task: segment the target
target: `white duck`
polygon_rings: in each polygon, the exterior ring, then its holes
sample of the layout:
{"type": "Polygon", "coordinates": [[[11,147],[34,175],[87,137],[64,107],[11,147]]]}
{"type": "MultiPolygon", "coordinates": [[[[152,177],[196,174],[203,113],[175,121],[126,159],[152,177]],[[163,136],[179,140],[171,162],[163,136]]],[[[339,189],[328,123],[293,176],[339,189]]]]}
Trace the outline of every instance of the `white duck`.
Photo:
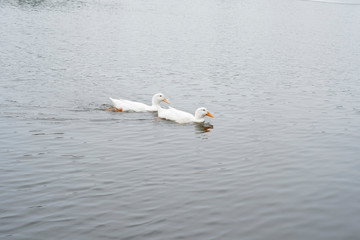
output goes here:
{"type": "Polygon", "coordinates": [[[204,122],[205,118],[205,116],[214,117],[207,109],[203,107],[199,108],[195,111],[195,115],[193,115],[189,113],[169,107],[169,109],[163,109],[159,104],[158,109],[158,116],[165,119],[174,121],[178,123],[199,123],[204,122]]]}
{"type": "Polygon", "coordinates": [[[163,101],[169,104],[170,104],[169,100],[165,98],[165,97],[162,93],[158,93],[152,96],[152,105],[150,106],[143,103],[137,102],[121,99],[114,99],[110,98],[114,107],[115,108],[110,108],[106,110],[113,111],[118,111],[122,112],[122,111],[143,112],[154,112],[158,110],[158,107],[160,107],[160,103],[163,101]]]}

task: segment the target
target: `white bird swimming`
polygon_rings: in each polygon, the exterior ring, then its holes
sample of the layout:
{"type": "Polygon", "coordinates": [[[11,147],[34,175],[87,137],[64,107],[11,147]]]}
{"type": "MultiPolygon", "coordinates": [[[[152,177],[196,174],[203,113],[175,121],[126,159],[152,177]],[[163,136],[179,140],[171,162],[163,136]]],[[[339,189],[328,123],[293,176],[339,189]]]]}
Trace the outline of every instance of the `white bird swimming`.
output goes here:
{"type": "Polygon", "coordinates": [[[171,102],[167,99],[165,97],[162,93],[158,93],[152,96],[152,105],[150,106],[143,103],[137,102],[121,99],[114,99],[110,98],[114,107],[115,108],[110,108],[106,110],[111,111],[118,111],[123,112],[121,111],[141,112],[153,112],[158,111],[158,107],[160,107],[160,103],[163,101],[167,103],[168,105],[171,102]]]}
{"type": "Polygon", "coordinates": [[[207,109],[203,107],[199,108],[195,111],[195,115],[170,107],[168,108],[170,109],[163,109],[159,104],[158,109],[158,117],[174,121],[178,123],[201,123],[205,121],[205,116],[214,117],[207,109]]]}

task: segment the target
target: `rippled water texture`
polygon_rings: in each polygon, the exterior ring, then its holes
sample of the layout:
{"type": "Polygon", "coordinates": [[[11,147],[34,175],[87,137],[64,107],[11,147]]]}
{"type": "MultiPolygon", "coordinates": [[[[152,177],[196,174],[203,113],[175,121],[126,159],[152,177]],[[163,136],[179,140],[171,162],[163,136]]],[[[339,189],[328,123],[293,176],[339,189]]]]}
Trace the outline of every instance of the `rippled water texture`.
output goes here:
{"type": "Polygon", "coordinates": [[[294,240],[313,239],[320,240],[359,239],[360,205],[360,67],[360,8],[355,1],[326,1],[254,0],[153,0],[96,0],[82,1],[0,0],[0,239],[72,239],[215,239],[294,240]],[[152,113],[125,113],[104,111],[110,104],[108,97],[129,99],[149,103],[153,94],[161,91],[171,100],[172,106],[190,112],[201,106],[207,107],[216,118],[208,118],[205,125],[179,124],[159,119],[152,113]]]}

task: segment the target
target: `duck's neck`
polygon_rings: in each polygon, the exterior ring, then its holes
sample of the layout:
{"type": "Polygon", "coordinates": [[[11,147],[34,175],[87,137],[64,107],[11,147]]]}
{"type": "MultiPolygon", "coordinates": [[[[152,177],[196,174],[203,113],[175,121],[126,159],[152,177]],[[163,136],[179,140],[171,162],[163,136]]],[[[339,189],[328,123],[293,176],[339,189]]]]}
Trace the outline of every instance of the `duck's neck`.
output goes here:
{"type": "Polygon", "coordinates": [[[159,106],[160,108],[160,103],[155,100],[152,100],[152,103],[151,108],[153,111],[157,111],[158,109],[159,106]]]}
{"type": "Polygon", "coordinates": [[[199,117],[195,116],[194,118],[194,122],[201,123],[205,121],[205,117],[199,117]]]}
{"type": "Polygon", "coordinates": [[[161,111],[162,109],[161,105],[159,103],[157,104],[153,104],[153,107],[156,108],[157,111],[161,111]]]}
{"type": "Polygon", "coordinates": [[[160,101],[156,100],[157,99],[152,99],[152,107],[156,107],[155,108],[158,106],[160,106],[160,101]]]}
{"type": "Polygon", "coordinates": [[[158,105],[160,104],[154,99],[152,99],[152,105],[154,108],[157,104],[158,105]]]}

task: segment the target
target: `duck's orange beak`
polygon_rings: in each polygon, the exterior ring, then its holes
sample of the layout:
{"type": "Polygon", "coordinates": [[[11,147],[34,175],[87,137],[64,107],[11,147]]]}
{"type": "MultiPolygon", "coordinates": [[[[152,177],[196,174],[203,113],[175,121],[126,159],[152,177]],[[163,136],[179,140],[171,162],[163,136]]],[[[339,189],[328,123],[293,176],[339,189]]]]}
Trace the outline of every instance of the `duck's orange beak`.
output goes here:
{"type": "Polygon", "coordinates": [[[170,104],[170,101],[167,99],[165,97],[163,101],[168,104],[170,104]]]}
{"type": "Polygon", "coordinates": [[[206,116],[208,116],[214,118],[214,116],[209,112],[207,112],[206,116]]]}

